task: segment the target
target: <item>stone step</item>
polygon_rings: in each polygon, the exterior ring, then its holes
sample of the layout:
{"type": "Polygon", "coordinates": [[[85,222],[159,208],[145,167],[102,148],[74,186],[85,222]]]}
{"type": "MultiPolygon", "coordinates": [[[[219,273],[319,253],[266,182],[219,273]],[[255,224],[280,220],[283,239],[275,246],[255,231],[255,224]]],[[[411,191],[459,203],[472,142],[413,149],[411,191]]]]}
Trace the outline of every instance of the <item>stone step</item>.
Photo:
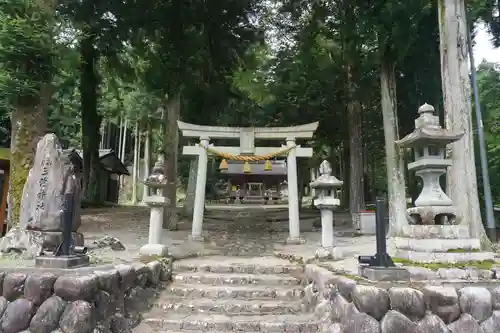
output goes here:
{"type": "Polygon", "coordinates": [[[177,273],[180,272],[200,272],[223,273],[257,274],[290,274],[294,276],[298,276],[303,273],[304,270],[302,266],[290,264],[288,265],[285,264],[281,265],[237,264],[226,263],[200,264],[196,263],[192,264],[181,261],[173,263],[173,271],[177,273]]]}
{"type": "Polygon", "coordinates": [[[286,286],[300,285],[300,280],[294,277],[285,275],[271,274],[260,275],[252,274],[226,273],[228,274],[201,272],[184,272],[173,275],[173,281],[175,282],[191,284],[223,285],[268,285],[275,286],[277,285],[286,286]]]}
{"type": "Polygon", "coordinates": [[[215,285],[193,284],[186,284],[174,283],[167,287],[166,292],[173,296],[180,297],[200,298],[219,299],[232,299],[273,300],[297,300],[303,297],[304,292],[302,287],[287,287],[252,285],[215,285]]]}
{"type": "Polygon", "coordinates": [[[275,315],[296,314],[303,312],[305,308],[301,301],[279,301],[275,300],[269,301],[250,300],[230,299],[220,299],[216,300],[210,299],[192,299],[165,297],[165,301],[161,298],[156,302],[154,306],[162,309],[174,311],[177,313],[185,313],[189,314],[204,313],[222,314],[227,316],[244,315],[267,315],[271,314],[275,315]]]}
{"type": "Polygon", "coordinates": [[[145,314],[142,321],[157,332],[187,331],[222,332],[238,331],[243,332],[289,332],[316,333],[318,330],[318,321],[311,315],[267,315],[245,316],[231,316],[208,314],[204,314],[184,315],[161,309],[152,309],[150,312],[145,314]]]}

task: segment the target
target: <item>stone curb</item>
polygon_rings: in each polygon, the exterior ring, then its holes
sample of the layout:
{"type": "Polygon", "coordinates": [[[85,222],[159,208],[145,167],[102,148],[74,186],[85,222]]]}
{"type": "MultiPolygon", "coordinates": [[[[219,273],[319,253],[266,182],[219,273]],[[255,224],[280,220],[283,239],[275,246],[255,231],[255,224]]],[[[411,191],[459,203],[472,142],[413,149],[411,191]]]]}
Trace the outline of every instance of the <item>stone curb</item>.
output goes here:
{"type": "Polygon", "coordinates": [[[358,284],[355,280],[340,276],[326,269],[313,264],[305,265],[306,284],[304,298],[306,305],[321,320],[320,332],[337,333],[369,333],[373,332],[392,333],[412,332],[491,333],[500,332],[500,285],[490,288],[469,286],[458,289],[452,286],[436,286],[426,285],[419,289],[407,287],[396,287],[382,288],[374,286],[358,284]]]}
{"type": "Polygon", "coordinates": [[[129,265],[120,265],[113,267],[95,268],[92,272],[73,274],[66,272],[60,274],[34,269],[18,272],[0,272],[0,332],[5,333],[29,332],[34,333],[81,333],[104,332],[119,333],[128,332],[140,322],[140,314],[150,308],[163,282],[171,280],[171,260],[155,260],[146,264],[136,263],[129,265]]]}

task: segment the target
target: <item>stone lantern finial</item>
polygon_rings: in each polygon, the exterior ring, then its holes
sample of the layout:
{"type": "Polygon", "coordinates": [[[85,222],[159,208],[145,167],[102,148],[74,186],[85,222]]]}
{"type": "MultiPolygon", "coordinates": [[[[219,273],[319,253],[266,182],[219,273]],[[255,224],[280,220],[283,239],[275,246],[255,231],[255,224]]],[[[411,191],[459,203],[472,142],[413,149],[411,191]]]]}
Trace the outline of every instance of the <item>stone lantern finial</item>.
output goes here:
{"type": "Polygon", "coordinates": [[[425,103],[419,107],[418,112],[418,113],[422,115],[423,114],[429,114],[434,115],[435,111],[435,109],[432,105],[425,103]]]}
{"type": "Polygon", "coordinates": [[[320,175],[327,175],[327,176],[331,175],[332,171],[332,169],[330,163],[326,160],[325,160],[320,164],[319,171],[320,175]]]}

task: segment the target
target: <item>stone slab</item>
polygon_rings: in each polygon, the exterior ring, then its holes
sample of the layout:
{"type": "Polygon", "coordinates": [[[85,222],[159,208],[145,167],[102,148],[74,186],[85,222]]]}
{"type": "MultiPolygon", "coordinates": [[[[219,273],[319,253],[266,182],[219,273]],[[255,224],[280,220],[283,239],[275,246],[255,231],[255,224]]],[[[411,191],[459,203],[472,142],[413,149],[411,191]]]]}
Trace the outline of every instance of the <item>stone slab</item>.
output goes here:
{"type": "Polygon", "coordinates": [[[460,249],[465,251],[478,250],[480,249],[480,240],[476,238],[448,239],[431,238],[425,239],[420,239],[401,237],[393,237],[394,246],[398,249],[405,250],[411,250],[421,252],[446,252],[450,250],[455,250],[460,249]]]}
{"type": "Polygon", "coordinates": [[[359,266],[360,275],[372,281],[406,281],[410,280],[410,273],[406,269],[398,267],[379,267],[359,266]]]}
{"type": "Polygon", "coordinates": [[[409,250],[404,250],[396,249],[394,253],[393,258],[399,258],[418,263],[450,263],[448,264],[458,263],[480,261],[490,261],[494,260],[494,253],[490,252],[436,252],[432,253],[426,252],[420,252],[409,250]]]}
{"type": "Polygon", "coordinates": [[[54,256],[40,256],[35,259],[35,266],[45,268],[58,268],[63,269],[83,267],[89,265],[89,257],[86,255],[81,255],[77,256],[62,256],[58,257],[54,256]]]}

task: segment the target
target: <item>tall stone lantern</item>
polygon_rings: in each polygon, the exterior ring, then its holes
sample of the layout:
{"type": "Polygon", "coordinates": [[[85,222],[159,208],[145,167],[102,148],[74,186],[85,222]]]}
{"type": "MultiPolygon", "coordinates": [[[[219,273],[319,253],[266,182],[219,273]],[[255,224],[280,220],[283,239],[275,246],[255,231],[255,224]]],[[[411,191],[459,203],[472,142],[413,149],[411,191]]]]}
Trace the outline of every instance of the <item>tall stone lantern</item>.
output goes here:
{"type": "Polygon", "coordinates": [[[146,186],[152,189],[151,194],[145,197],[144,202],[151,208],[150,217],[150,221],[148,243],[140,248],[140,254],[143,255],[166,256],[168,253],[168,249],[165,245],[161,244],[161,240],[163,231],[162,227],[163,217],[163,212],[166,206],[169,202],[167,198],[163,197],[161,193],[164,188],[168,186],[167,179],[164,174],[164,165],[163,156],[160,155],[153,168],[152,172],[143,182],[146,186]]]}
{"type": "Polygon", "coordinates": [[[335,176],[331,175],[332,169],[328,161],[324,160],[321,164],[319,170],[320,176],[314,181],[310,183],[310,187],[315,190],[318,197],[314,200],[314,204],[321,212],[322,236],[321,243],[321,247],[316,250],[316,257],[321,258],[339,259],[341,255],[340,251],[335,246],[333,224],[333,212],[340,204],[340,200],[336,196],[336,191],[342,186],[343,182],[337,179],[335,176]]]}
{"type": "Polygon", "coordinates": [[[407,209],[408,224],[404,226],[400,234],[393,239],[396,250],[395,257],[423,263],[438,262],[460,262],[493,259],[493,253],[480,252],[480,240],[470,237],[468,221],[463,221],[451,199],[442,189],[439,181],[441,176],[445,174],[447,169],[453,162],[445,157],[446,146],[461,139],[464,133],[442,128],[439,123],[439,118],[434,113],[434,108],[428,104],[424,104],[418,110],[419,116],[415,121],[415,130],[396,143],[400,148],[413,149],[415,160],[408,164],[408,170],[413,171],[422,181],[422,190],[415,202],[415,206],[407,209]]]}

